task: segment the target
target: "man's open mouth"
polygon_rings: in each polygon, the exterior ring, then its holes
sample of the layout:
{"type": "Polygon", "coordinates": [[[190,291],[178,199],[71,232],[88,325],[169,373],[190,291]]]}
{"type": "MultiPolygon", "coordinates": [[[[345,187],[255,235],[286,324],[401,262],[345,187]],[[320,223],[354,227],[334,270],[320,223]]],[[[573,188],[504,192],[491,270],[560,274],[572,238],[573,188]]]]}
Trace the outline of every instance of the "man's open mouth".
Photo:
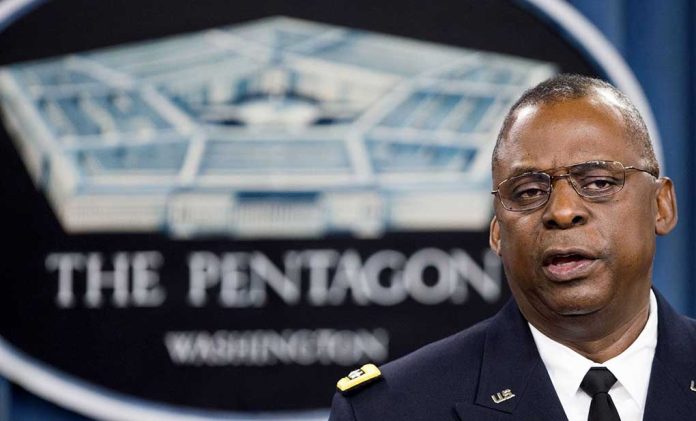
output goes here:
{"type": "Polygon", "coordinates": [[[557,252],[551,251],[546,253],[543,262],[543,269],[547,276],[552,280],[561,282],[580,278],[586,275],[589,271],[596,258],[589,253],[582,251],[557,252]]]}

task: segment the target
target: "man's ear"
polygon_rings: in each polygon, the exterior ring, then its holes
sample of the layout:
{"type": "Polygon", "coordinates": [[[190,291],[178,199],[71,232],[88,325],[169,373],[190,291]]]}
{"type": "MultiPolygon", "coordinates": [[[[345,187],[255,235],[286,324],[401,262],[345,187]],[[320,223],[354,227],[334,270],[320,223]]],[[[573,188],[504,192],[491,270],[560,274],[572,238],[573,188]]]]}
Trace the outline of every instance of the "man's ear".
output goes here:
{"type": "Polygon", "coordinates": [[[489,244],[492,250],[499,256],[501,255],[500,240],[500,231],[499,224],[495,215],[494,215],[490,224],[489,235],[489,244]]]}
{"type": "Polygon", "coordinates": [[[676,195],[673,183],[668,177],[661,177],[656,181],[658,185],[655,198],[657,207],[655,226],[655,233],[658,235],[666,235],[677,225],[678,215],[676,200],[676,195]]]}

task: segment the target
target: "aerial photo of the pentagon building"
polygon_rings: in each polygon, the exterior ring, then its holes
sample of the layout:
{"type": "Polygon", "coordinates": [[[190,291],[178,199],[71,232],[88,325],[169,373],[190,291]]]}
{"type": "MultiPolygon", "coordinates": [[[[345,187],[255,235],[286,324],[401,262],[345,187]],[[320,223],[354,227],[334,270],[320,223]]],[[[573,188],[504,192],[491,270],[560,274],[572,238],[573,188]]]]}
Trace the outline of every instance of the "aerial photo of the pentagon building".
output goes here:
{"type": "Polygon", "coordinates": [[[490,156],[503,115],[523,90],[557,72],[551,64],[503,55],[453,47],[282,17],[274,17],[239,25],[4,67],[0,73],[1,115],[28,170],[39,189],[45,193],[66,232],[164,232],[178,238],[218,235],[241,237],[318,237],[333,233],[372,237],[388,231],[483,229],[491,217],[490,156]]]}

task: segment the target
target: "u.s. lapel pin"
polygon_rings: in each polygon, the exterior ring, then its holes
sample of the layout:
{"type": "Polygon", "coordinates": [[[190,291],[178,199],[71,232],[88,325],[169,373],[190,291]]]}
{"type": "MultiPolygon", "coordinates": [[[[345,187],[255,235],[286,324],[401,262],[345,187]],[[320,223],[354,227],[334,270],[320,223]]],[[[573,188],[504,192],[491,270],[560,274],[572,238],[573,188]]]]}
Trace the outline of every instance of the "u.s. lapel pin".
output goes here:
{"type": "Polygon", "coordinates": [[[498,404],[505,401],[515,397],[515,396],[510,389],[506,389],[493,395],[491,395],[491,397],[494,402],[494,403],[498,404]]]}
{"type": "Polygon", "coordinates": [[[691,382],[690,389],[692,391],[696,392],[696,383],[693,379],[691,382]]]}

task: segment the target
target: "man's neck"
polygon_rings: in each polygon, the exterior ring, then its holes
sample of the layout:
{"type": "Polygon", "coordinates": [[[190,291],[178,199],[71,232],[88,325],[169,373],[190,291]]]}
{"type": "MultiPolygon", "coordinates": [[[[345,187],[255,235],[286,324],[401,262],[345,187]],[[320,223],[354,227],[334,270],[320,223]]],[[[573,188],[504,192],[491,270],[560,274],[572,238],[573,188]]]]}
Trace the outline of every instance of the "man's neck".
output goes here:
{"type": "Polygon", "coordinates": [[[565,345],[587,358],[597,363],[602,363],[617,356],[627,349],[638,337],[643,330],[648,320],[650,310],[649,303],[645,306],[622,326],[605,336],[595,340],[579,341],[569,341],[559,340],[557,341],[565,345]]]}
{"type": "Polygon", "coordinates": [[[650,312],[650,302],[647,298],[637,311],[626,317],[624,322],[613,326],[607,326],[605,317],[599,313],[586,316],[574,316],[567,320],[554,320],[553,324],[536,322],[534,317],[530,318],[525,316],[532,325],[551,339],[568,347],[590,360],[600,364],[619,355],[629,347],[638,337],[647,323],[650,312]]]}

